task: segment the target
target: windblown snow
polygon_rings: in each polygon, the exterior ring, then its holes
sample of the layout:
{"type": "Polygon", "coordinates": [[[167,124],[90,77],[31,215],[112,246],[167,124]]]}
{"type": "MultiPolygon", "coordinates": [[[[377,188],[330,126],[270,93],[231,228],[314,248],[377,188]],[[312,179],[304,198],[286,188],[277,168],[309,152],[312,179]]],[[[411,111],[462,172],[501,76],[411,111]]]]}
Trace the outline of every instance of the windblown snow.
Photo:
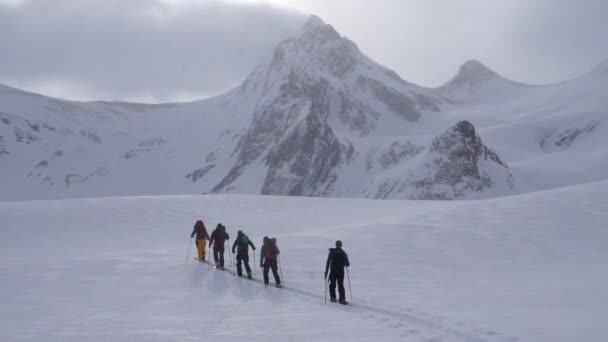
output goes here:
{"type": "MultiPolygon", "coordinates": [[[[473,201],[391,201],[230,195],[137,197],[0,203],[0,341],[269,341],[553,341],[603,341],[608,335],[608,273],[608,232],[604,223],[608,220],[608,181],[496,199],[473,201]],[[209,228],[223,222],[233,237],[237,229],[245,230],[259,249],[263,235],[277,237],[286,288],[277,289],[217,271],[193,260],[194,248],[188,250],[189,236],[195,219],[203,218],[209,228]],[[323,304],[324,293],[323,274],[327,250],[337,238],[342,240],[351,260],[352,305],[323,304]]],[[[260,278],[260,269],[256,266],[254,276],[260,278]]]]}

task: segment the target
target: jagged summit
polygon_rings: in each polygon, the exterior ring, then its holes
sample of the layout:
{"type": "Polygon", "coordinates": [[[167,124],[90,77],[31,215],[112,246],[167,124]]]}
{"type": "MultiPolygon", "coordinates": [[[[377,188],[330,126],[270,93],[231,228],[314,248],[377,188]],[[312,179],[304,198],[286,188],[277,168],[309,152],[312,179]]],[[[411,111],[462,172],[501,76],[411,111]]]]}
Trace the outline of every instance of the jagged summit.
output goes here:
{"type": "Polygon", "coordinates": [[[340,35],[332,25],[327,24],[320,18],[314,15],[311,15],[302,28],[299,35],[295,38],[298,44],[310,52],[323,53],[323,50],[332,49],[341,49],[343,53],[349,51],[351,54],[359,52],[359,51],[355,44],[347,38],[340,35]]]}
{"type": "Polygon", "coordinates": [[[445,85],[450,87],[472,85],[477,84],[489,79],[496,78],[501,78],[498,74],[477,60],[469,60],[460,67],[458,73],[445,85]]]}
{"type": "Polygon", "coordinates": [[[341,40],[342,36],[335,30],[333,26],[325,23],[322,19],[315,15],[311,15],[302,28],[299,35],[298,40],[302,41],[306,41],[312,44],[324,44],[328,42],[341,40]]]}
{"type": "Polygon", "coordinates": [[[492,99],[503,101],[518,95],[521,91],[525,91],[529,86],[525,84],[512,81],[503,77],[477,60],[469,60],[460,67],[457,74],[450,80],[442,86],[437,89],[448,101],[461,103],[466,102],[492,99]]]}
{"type": "Polygon", "coordinates": [[[314,30],[319,28],[323,28],[329,26],[331,27],[331,25],[325,23],[321,18],[316,15],[310,15],[303,27],[303,30],[314,30]]]}

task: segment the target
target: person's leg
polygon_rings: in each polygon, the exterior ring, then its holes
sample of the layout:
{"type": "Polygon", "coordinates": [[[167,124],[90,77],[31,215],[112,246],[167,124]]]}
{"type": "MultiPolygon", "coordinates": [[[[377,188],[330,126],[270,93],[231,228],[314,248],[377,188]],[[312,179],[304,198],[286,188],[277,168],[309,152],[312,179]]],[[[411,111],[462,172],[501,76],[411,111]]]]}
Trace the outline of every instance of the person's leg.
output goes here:
{"type": "Polygon", "coordinates": [[[224,269],[224,254],[225,250],[223,246],[222,245],[219,249],[218,247],[219,252],[219,256],[220,268],[224,269]]]}
{"type": "Polygon", "coordinates": [[[201,241],[202,249],[202,261],[205,261],[206,257],[206,240],[202,239],[204,240],[199,240],[201,241]]]}
{"type": "Polygon", "coordinates": [[[241,269],[242,256],[237,254],[236,259],[237,263],[236,264],[237,274],[239,277],[242,276],[242,267],[241,269]]]}
{"type": "Polygon", "coordinates": [[[204,258],[205,240],[198,240],[197,238],[196,242],[198,254],[198,260],[203,262],[204,258]]]}
{"type": "Polygon", "coordinates": [[[219,251],[217,247],[214,247],[213,250],[214,261],[217,266],[219,262],[219,251]]]}
{"type": "Polygon", "coordinates": [[[267,259],[264,263],[263,268],[263,274],[264,282],[265,284],[269,284],[269,277],[268,275],[270,267],[270,264],[268,260],[267,259]]]}
{"type": "Polygon", "coordinates": [[[329,281],[329,288],[330,298],[332,301],[336,301],[336,282],[337,278],[335,272],[331,271],[333,272],[330,272],[329,281]]]}
{"type": "Polygon", "coordinates": [[[277,260],[275,259],[274,259],[271,266],[272,270],[276,285],[280,285],[281,283],[281,281],[278,272],[277,264],[277,260]]]}
{"type": "Polygon", "coordinates": [[[243,255],[242,258],[244,265],[246,271],[249,277],[250,277],[252,272],[250,267],[249,264],[249,256],[247,255],[243,255]]]}
{"type": "Polygon", "coordinates": [[[340,302],[345,302],[345,297],[344,278],[344,270],[342,270],[342,271],[338,273],[337,278],[338,290],[339,294],[339,298],[340,302]]]}

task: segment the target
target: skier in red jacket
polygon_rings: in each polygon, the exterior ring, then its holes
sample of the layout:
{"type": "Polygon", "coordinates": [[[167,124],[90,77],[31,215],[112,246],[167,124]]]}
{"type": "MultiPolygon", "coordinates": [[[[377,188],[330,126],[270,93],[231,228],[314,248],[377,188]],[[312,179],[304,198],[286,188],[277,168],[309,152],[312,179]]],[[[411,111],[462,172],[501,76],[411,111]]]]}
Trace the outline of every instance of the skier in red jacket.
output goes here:
{"type": "Polygon", "coordinates": [[[224,269],[224,261],[225,241],[229,240],[229,236],[226,232],[226,227],[220,223],[219,223],[216,228],[212,233],[209,240],[209,247],[213,246],[213,252],[214,260],[216,264],[216,267],[220,269],[224,269]]]}

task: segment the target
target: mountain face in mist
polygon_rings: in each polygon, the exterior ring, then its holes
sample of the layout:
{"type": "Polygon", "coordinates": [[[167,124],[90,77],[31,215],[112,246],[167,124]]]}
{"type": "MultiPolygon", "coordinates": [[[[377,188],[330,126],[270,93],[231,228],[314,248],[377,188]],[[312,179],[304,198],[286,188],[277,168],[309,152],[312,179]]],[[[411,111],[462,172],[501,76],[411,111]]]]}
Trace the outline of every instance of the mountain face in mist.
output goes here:
{"type": "Polygon", "coordinates": [[[187,193],[242,193],[275,195],[429,199],[466,199],[501,196],[601,179],[608,175],[605,146],[608,88],[608,76],[600,66],[581,78],[551,86],[531,86],[509,81],[475,60],[464,64],[453,79],[437,89],[425,88],[404,81],[395,73],[367,58],[355,44],[313,15],[297,36],[279,43],[269,61],[252,72],[239,87],[223,95],[206,100],[181,104],[153,105],[99,102],[84,103],[58,100],[0,86],[0,178],[3,189],[1,200],[40,198],[187,193]],[[587,173],[578,171],[590,162],[595,167],[587,173]]]}

